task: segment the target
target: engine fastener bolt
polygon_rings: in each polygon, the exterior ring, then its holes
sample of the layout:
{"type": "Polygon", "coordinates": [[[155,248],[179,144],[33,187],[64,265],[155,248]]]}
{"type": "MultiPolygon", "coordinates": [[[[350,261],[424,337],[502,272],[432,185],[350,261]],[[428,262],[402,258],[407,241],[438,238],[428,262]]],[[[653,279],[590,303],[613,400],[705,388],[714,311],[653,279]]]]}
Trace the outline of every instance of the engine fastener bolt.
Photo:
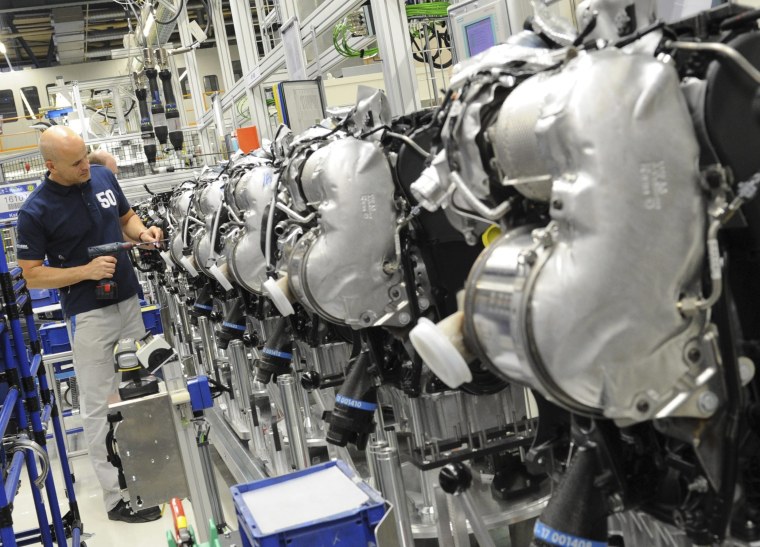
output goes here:
{"type": "Polygon", "coordinates": [[[535,264],[538,258],[537,254],[533,250],[528,250],[523,252],[519,255],[518,260],[524,264],[531,265],[535,264]]]}
{"type": "Polygon", "coordinates": [[[716,188],[720,187],[724,180],[723,174],[719,171],[715,169],[711,169],[706,172],[704,176],[705,181],[710,188],[716,188]]]}
{"type": "Polygon", "coordinates": [[[714,413],[717,409],[719,405],[719,401],[718,397],[714,392],[710,391],[704,391],[699,397],[697,403],[698,409],[704,414],[710,414],[714,413]]]}
{"type": "Polygon", "coordinates": [[[622,497],[619,493],[611,494],[607,499],[609,507],[615,512],[620,512],[624,509],[624,505],[622,497]]]}
{"type": "Polygon", "coordinates": [[[702,357],[701,352],[698,348],[695,347],[688,350],[687,355],[688,360],[694,363],[698,362],[701,358],[702,357]]]}
{"type": "Polygon", "coordinates": [[[408,324],[411,320],[411,315],[406,312],[402,312],[399,316],[399,322],[403,325],[404,325],[408,324]]]}
{"type": "Polygon", "coordinates": [[[708,482],[706,478],[702,476],[698,476],[695,480],[688,485],[688,489],[690,492],[693,491],[700,493],[705,493],[709,491],[709,486],[708,482]]]}
{"type": "Polygon", "coordinates": [[[650,406],[648,401],[644,399],[640,399],[636,404],[636,409],[641,413],[647,413],[649,410],[650,406]]]}

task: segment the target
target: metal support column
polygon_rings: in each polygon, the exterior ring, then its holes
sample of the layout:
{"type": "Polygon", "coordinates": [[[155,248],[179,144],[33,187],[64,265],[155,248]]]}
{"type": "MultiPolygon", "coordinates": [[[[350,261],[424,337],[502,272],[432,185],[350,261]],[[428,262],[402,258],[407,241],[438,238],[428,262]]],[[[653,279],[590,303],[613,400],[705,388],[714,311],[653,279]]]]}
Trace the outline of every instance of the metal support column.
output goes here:
{"type": "Polygon", "coordinates": [[[211,499],[213,493],[208,491],[204,468],[197,442],[192,410],[186,388],[184,378],[179,361],[173,360],[166,364],[163,368],[167,389],[174,404],[174,411],[172,415],[187,479],[189,491],[196,522],[196,533],[201,543],[209,541],[208,523],[210,518],[214,518],[213,503],[211,499]]]}
{"type": "Polygon", "coordinates": [[[257,127],[260,139],[269,138],[273,137],[269,124],[269,113],[266,104],[266,95],[263,87],[260,85],[253,89],[249,88],[247,91],[247,97],[251,118],[257,127]]]}
{"type": "Polygon", "coordinates": [[[251,390],[250,371],[248,361],[242,340],[232,340],[229,344],[227,353],[230,370],[230,386],[232,393],[229,402],[229,410],[233,427],[237,432],[241,439],[250,440],[252,432],[248,430],[247,414],[249,405],[248,394],[251,390]]]}
{"type": "Polygon", "coordinates": [[[411,522],[407,502],[398,450],[377,442],[369,453],[369,458],[374,458],[373,465],[378,477],[378,487],[385,498],[393,507],[394,516],[400,547],[414,547],[414,541],[411,528],[411,522]]]}
{"type": "Polygon", "coordinates": [[[89,127],[82,102],[78,82],[74,81],[71,85],[71,93],[74,103],[73,105],[76,111],[80,121],[80,133],[86,144],[90,140],[89,127]]]}
{"type": "Polygon", "coordinates": [[[114,111],[119,129],[120,134],[124,135],[128,133],[126,123],[122,106],[122,102],[121,89],[119,85],[115,85],[112,90],[113,96],[113,101],[114,111]]]}
{"type": "Polygon", "coordinates": [[[280,389],[289,443],[293,464],[298,469],[303,469],[308,468],[310,463],[308,450],[301,413],[295,386],[295,377],[291,374],[282,374],[277,377],[277,383],[280,389]]]}
{"type": "Polygon", "coordinates": [[[285,56],[285,62],[289,80],[302,80],[306,79],[306,63],[303,43],[301,35],[300,23],[297,17],[292,17],[286,21],[280,29],[285,56]]]}
{"type": "Polygon", "coordinates": [[[219,93],[215,93],[210,97],[211,101],[211,106],[214,116],[215,133],[216,137],[215,142],[216,147],[218,150],[222,141],[229,145],[229,130],[226,125],[224,119],[224,115],[221,104],[221,97],[219,93]]]}
{"type": "Polygon", "coordinates": [[[230,7],[242,70],[243,74],[247,74],[257,66],[259,62],[258,53],[251,12],[250,0],[238,0],[234,2],[230,2],[230,7]]]}
{"type": "Polygon", "coordinates": [[[202,366],[200,368],[203,374],[216,377],[214,374],[216,360],[218,356],[216,343],[214,337],[212,326],[208,317],[202,316],[198,318],[198,324],[200,333],[202,350],[202,366]]]}
{"type": "Polygon", "coordinates": [[[265,22],[266,16],[264,12],[264,4],[263,0],[255,0],[255,5],[256,9],[257,17],[262,34],[262,40],[263,48],[265,56],[270,52],[271,48],[270,40],[265,31],[265,22]]]}
{"type": "MultiPolygon", "coordinates": [[[[203,90],[201,86],[201,81],[198,69],[195,49],[184,54],[186,65],[188,82],[191,90],[191,97],[195,114],[196,121],[199,122],[206,110],[203,101],[203,90]]],[[[179,17],[177,27],[179,31],[182,46],[187,47],[195,42],[189,30],[189,18],[187,12],[187,3],[184,3],[179,17]]],[[[210,145],[205,131],[201,131],[200,134],[201,143],[204,153],[209,153],[210,149],[210,145]]],[[[181,86],[178,94],[181,95],[181,86]]]]}
{"type": "Polygon", "coordinates": [[[232,89],[235,82],[232,67],[232,63],[229,48],[228,39],[222,9],[222,0],[209,0],[209,7],[211,12],[214,34],[216,40],[215,44],[218,54],[221,70],[222,82],[223,88],[225,93],[232,89]]]}
{"type": "Polygon", "coordinates": [[[277,4],[280,16],[281,23],[283,23],[294,17],[298,16],[296,8],[293,0],[278,0],[277,4]]]}
{"type": "Polygon", "coordinates": [[[401,0],[371,0],[371,7],[374,18],[379,49],[382,60],[384,80],[392,114],[396,116],[420,110],[421,106],[419,96],[416,72],[414,67],[409,35],[409,29],[405,9],[405,3],[401,0]]]}
{"type": "MultiPolygon", "coordinates": [[[[177,60],[175,54],[168,57],[169,68],[172,73],[172,84],[175,90],[175,97],[178,101],[178,107],[181,103],[182,108],[178,108],[180,114],[180,121],[181,127],[185,128],[191,126],[187,116],[187,112],[184,103],[185,99],[182,90],[180,70],[177,65],[177,60]]],[[[196,123],[198,120],[199,116],[196,116],[196,123]]],[[[188,75],[186,72],[185,79],[188,75]]]]}
{"type": "MultiPolygon", "coordinates": [[[[250,74],[259,64],[258,50],[251,13],[250,0],[240,0],[242,1],[231,2],[230,6],[240,58],[242,71],[251,80],[250,74]]],[[[253,90],[250,84],[246,82],[246,95],[252,123],[256,125],[260,138],[270,138],[270,133],[268,125],[268,113],[266,107],[266,99],[259,85],[253,90]]],[[[253,73],[253,80],[257,76],[253,73]]]]}

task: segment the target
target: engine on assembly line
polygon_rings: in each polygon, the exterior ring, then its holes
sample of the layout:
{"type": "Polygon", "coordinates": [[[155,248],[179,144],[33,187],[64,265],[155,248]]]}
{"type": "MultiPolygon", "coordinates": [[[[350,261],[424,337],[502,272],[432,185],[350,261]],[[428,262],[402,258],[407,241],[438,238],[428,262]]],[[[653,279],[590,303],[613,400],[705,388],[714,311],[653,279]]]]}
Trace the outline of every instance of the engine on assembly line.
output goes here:
{"type": "Polygon", "coordinates": [[[171,242],[158,258],[145,251],[142,262],[161,288],[170,338],[188,370],[204,370],[218,386],[226,419],[273,475],[339,454],[367,476],[376,477],[383,453],[400,454],[402,516],[414,527],[433,522],[439,467],[464,460],[486,481],[478,493],[484,515],[512,515],[510,523],[537,517],[535,545],[554,545],[541,529],[604,543],[616,533],[633,546],[640,521],[668,529],[673,542],[760,541],[759,436],[760,410],[754,364],[759,356],[760,209],[755,198],[760,180],[760,38],[758,12],[727,4],[670,25],[658,20],[652,2],[589,0],[579,6],[580,33],[573,33],[539,10],[529,29],[457,66],[442,106],[393,119],[382,92],[364,89],[346,118],[330,118],[298,135],[283,126],[263,148],[226,162],[141,205],[141,216],[168,232],[171,242]]]}

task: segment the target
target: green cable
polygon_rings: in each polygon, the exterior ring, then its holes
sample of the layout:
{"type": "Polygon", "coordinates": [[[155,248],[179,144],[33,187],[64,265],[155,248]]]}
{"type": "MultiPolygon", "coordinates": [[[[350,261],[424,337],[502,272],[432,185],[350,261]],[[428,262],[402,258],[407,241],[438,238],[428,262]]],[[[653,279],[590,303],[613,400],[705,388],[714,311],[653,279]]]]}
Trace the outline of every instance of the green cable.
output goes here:
{"type": "Polygon", "coordinates": [[[368,48],[362,51],[353,49],[348,43],[349,33],[350,32],[348,26],[344,21],[342,21],[333,28],[333,45],[340,55],[353,58],[358,57],[371,57],[377,55],[379,51],[378,48],[368,48]]]}
{"type": "MultiPolygon", "coordinates": [[[[345,18],[336,24],[333,30],[333,45],[337,52],[342,56],[351,58],[360,57],[367,58],[375,56],[379,53],[379,49],[376,47],[363,50],[355,50],[348,43],[350,31],[345,18]]],[[[435,1],[418,4],[408,4],[405,6],[407,18],[446,18],[448,14],[449,1],[435,1]]]]}
{"type": "Polygon", "coordinates": [[[440,18],[448,16],[448,8],[450,3],[446,1],[437,1],[418,4],[406,4],[406,13],[407,17],[421,17],[440,18]]]}

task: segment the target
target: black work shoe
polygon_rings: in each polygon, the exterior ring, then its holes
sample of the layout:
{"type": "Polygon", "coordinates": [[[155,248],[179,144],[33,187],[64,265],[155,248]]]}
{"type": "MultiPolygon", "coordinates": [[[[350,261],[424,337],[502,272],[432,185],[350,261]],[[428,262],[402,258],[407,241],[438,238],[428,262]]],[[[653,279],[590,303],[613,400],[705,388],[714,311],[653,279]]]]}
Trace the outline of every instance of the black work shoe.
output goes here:
{"type": "Polygon", "coordinates": [[[158,520],[161,516],[161,512],[158,506],[148,508],[137,511],[133,511],[129,503],[122,500],[120,500],[116,506],[107,513],[109,520],[120,521],[131,523],[148,522],[158,520]]]}

